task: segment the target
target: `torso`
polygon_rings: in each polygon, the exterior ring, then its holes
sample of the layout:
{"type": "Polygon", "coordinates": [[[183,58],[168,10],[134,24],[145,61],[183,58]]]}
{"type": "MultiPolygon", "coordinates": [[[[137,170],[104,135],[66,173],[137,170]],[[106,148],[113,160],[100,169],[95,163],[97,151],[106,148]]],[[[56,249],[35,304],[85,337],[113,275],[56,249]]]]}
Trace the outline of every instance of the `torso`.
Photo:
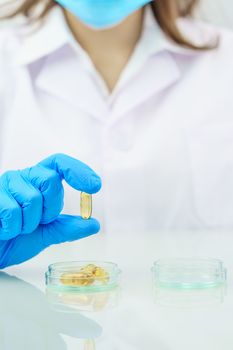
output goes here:
{"type": "MultiPolygon", "coordinates": [[[[65,45],[50,54],[27,65],[9,65],[5,61],[1,66],[6,82],[3,89],[1,106],[5,105],[0,121],[1,129],[0,167],[2,171],[30,166],[53,153],[63,152],[82,160],[94,168],[103,177],[103,189],[94,202],[94,215],[101,219],[105,232],[165,228],[185,228],[233,227],[233,71],[232,65],[233,53],[233,33],[222,32],[222,44],[218,50],[192,55],[166,51],[162,51],[149,58],[138,71],[122,86],[111,100],[105,98],[89,73],[80,64],[73,51],[65,45]]],[[[79,199],[75,192],[67,188],[65,212],[77,214],[79,210],[79,199]]]]}

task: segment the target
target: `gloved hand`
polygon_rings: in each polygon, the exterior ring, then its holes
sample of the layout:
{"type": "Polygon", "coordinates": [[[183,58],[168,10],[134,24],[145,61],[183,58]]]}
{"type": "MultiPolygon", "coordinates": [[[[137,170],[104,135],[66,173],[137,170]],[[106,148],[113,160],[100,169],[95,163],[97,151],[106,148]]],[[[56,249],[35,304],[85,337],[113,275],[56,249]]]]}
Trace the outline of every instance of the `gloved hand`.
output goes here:
{"type": "Polygon", "coordinates": [[[21,263],[31,258],[50,245],[76,240],[97,233],[100,227],[99,223],[94,219],[84,220],[80,216],[60,215],[63,208],[63,204],[64,190],[62,184],[63,179],[76,190],[83,191],[92,194],[98,192],[101,187],[101,181],[98,175],[84,163],[63,154],[55,154],[44,160],[35,166],[22,170],[5,172],[0,178],[0,268],[4,268],[8,266],[21,263]]]}

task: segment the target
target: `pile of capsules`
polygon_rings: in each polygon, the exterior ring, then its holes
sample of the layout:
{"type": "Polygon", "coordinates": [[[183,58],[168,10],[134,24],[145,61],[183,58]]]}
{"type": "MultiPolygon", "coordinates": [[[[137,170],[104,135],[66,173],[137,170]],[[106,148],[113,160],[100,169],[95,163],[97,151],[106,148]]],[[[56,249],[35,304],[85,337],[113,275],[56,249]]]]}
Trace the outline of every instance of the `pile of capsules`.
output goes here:
{"type": "Polygon", "coordinates": [[[62,284],[68,286],[89,286],[95,284],[107,284],[109,280],[109,275],[107,271],[101,267],[97,266],[94,264],[89,264],[85,266],[84,266],[77,271],[75,272],[67,273],[63,273],[60,278],[61,285],[62,284]]]}

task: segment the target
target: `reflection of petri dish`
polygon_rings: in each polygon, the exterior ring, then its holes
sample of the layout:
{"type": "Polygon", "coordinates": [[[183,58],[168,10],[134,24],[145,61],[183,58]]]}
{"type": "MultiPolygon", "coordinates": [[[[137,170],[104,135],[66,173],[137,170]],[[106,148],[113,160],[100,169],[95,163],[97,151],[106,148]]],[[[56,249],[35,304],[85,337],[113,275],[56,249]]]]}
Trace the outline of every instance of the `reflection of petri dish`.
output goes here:
{"type": "Polygon", "coordinates": [[[174,289],[169,288],[157,287],[154,288],[154,299],[155,303],[164,306],[180,308],[188,308],[207,307],[223,303],[226,295],[226,286],[227,285],[223,284],[216,287],[210,288],[194,289],[188,288],[190,289],[172,288],[174,289]]]}
{"type": "Polygon", "coordinates": [[[119,282],[120,271],[117,264],[110,262],[88,261],[75,261],[71,262],[61,262],[50,265],[45,275],[47,288],[51,288],[60,290],[88,292],[108,290],[114,288],[118,286],[119,282]]]}
{"type": "Polygon", "coordinates": [[[152,268],[154,283],[156,287],[170,288],[185,289],[196,289],[211,288],[219,286],[226,283],[226,270],[223,265],[222,261],[215,259],[162,259],[155,262],[152,268]]]}
{"type": "Polygon", "coordinates": [[[120,290],[118,286],[109,290],[95,292],[89,292],[81,291],[77,292],[64,290],[64,291],[58,290],[51,288],[47,288],[46,293],[47,299],[51,306],[58,311],[63,310],[64,307],[71,307],[75,311],[99,312],[107,309],[111,309],[115,307],[118,303],[120,294],[120,290]]]}

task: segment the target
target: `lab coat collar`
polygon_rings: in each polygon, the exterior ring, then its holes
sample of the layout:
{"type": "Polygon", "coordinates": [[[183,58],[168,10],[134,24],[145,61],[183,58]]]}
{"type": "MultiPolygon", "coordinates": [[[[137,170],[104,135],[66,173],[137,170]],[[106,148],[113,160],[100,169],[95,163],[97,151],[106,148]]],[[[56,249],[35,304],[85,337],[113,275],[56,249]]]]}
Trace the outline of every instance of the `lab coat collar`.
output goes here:
{"type": "Polygon", "coordinates": [[[87,54],[74,39],[66,23],[62,10],[58,7],[52,11],[47,20],[38,31],[28,36],[21,45],[17,60],[18,64],[23,65],[28,65],[44,57],[42,66],[35,79],[35,83],[37,87],[50,94],[57,97],[61,100],[65,100],[71,105],[77,107],[104,122],[114,122],[131,110],[138,106],[151,97],[167,88],[180,78],[181,73],[171,52],[188,55],[195,54],[189,50],[185,50],[170,42],[166,37],[154,19],[151,9],[147,6],[146,10],[143,33],[127,67],[108,102],[106,104],[106,98],[100,90],[93,82],[93,77],[90,70],[94,68],[87,54]],[[73,75],[67,74],[67,66],[73,75]],[[134,80],[134,76],[138,76],[135,84],[134,80]],[[112,118],[108,115],[112,113],[112,118]],[[148,68],[146,63],[148,61],[148,68]]]}
{"type": "Polygon", "coordinates": [[[156,55],[159,52],[166,50],[167,51],[176,52],[186,54],[188,54],[190,50],[185,49],[176,44],[171,42],[166,35],[162,30],[159,25],[156,21],[154,15],[150,6],[147,6],[145,11],[145,15],[144,28],[142,34],[144,46],[144,50],[146,51],[147,55],[150,54],[156,55]]]}
{"type": "MultiPolygon", "coordinates": [[[[67,25],[62,9],[57,6],[51,12],[43,23],[37,29],[29,30],[27,27],[17,28],[18,38],[20,42],[19,48],[15,56],[14,62],[18,65],[27,65],[43,57],[48,55],[57,50],[66,44],[68,44],[81,54],[83,54],[83,50],[78,43],[74,43],[74,39],[67,25]]],[[[144,31],[150,39],[144,42],[145,53],[154,54],[164,50],[185,55],[190,55],[197,54],[198,51],[194,52],[193,50],[186,49],[170,41],[160,28],[153,15],[150,6],[147,5],[144,24],[144,31]],[[155,40],[151,40],[152,36],[148,35],[152,31],[155,40]]],[[[186,31],[189,26],[189,21],[181,19],[177,22],[182,30],[186,31]]],[[[192,35],[192,30],[190,30],[190,31],[192,35]]]]}
{"type": "Polygon", "coordinates": [[[34,82],[37,88],[54,97],[61,101],[64,101],[70,105],[102,121],[106,120],[109,113],[108,106],[102,94],[93,82],[93,78],[89,71],[85,69],[73,50],[70,47],[64,46],[57,51],[49,55],[44,62],[42,67],[34,82]]]}
{"type": "MultiPolygon", "coordinates": [[[[127,114],[133,115],[133,111],[141,106],[152,98],[159,96],[170,87],[172,87],[181,77],[181,71],[175,60],[169,52],[164,51],[153,57],[145,64],[143,69],[138,72],[136,80],[130,79],[127,85],[127,89],[121,89],[118,94],[117,98],[112,100],[113,108],[112,117],[110,121],[111,125],[117,122],[127,114]]],[[[143,109],[141,109],[143,115],[143,109]]]]}
{"type": "Polygon", "coordinates": [[[28,26],[23,26],[17,29],[19,44],[19,48],[15,55],[14,63],[17,65],[27,65],[32,63],[54,52],[59,49],[63,46],[68,43],[68,30],[67,25],[65,21],[63,13],[61,9],[57,7],[55,7],[44,21],[36,26],[32,28],[26,27],[28,26]]]}

